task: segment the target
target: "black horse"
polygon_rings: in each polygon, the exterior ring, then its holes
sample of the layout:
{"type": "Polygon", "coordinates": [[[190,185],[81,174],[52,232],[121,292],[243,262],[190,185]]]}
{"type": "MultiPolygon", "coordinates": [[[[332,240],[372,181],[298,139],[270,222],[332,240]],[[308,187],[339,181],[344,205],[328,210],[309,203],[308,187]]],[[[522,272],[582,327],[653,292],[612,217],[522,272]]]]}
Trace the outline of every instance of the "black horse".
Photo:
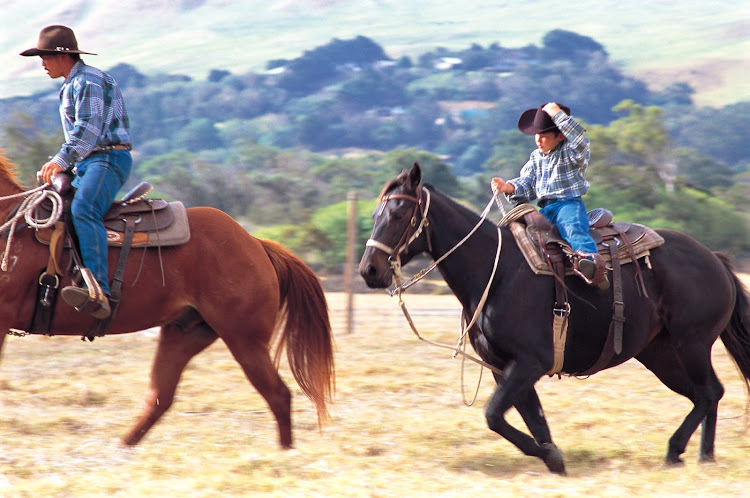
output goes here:
{"type": "MultiPolygon", "coordinates": [[[[745,288],[731,269],[727,258],[711,251],[690,237],[672,230],[658,230],[666,242],[650,251],[650,267],[639,261],[647,295],[639,293],[634,275],[636,264],[622,265],[622,285],[626,307],[622,350],[600,369],[612,368],[634,357],[655,374],[667,387],[691,400],[694,406],[669,441],[666,462],[669,466],[683,463],[681,456],[698,425],[702,423],[699,461],[713,461],[718,405],[724,391],[711,363],[711,349],[719,336],[738,366],[750,393],[750,306],[745,288]]],[[[493,368],[497,387],[485,410],[488,427],[518,447],[524,454],[541,458],[552,472],[565,474],[564,458],[553,442],[534,385],[553,366],[553,307],[556,299],[552,276],[537,275],[531,270],[508,228],[498,228],[490,221],[483,222],[478,230],[437,266],[439,271],[462,305],[464,316],[473,317],[491,274],[500,238],[503,248],[486,302],[468,334],[476,353],[493,368]],[[509,409],[515,406],[533,437],[511,426],[504,418],[509,409]]],[[[399,256],[403,265],[419,253],[427,253],[436,261],[455,247],[480,220],[480,216],[421,181],[421,169],[417,163],[410,172],[405,170],[384,187],[372,234],[358,270],[370,288],[388,288],[395,274],[391,262],[399,256]]],[[[587,285],[575,275],[565,279],[571,306],[562,373],[575,374],[589,370],[596,364],[604,348],[613,314],[613,289],[605,291],[587,285]]]]}

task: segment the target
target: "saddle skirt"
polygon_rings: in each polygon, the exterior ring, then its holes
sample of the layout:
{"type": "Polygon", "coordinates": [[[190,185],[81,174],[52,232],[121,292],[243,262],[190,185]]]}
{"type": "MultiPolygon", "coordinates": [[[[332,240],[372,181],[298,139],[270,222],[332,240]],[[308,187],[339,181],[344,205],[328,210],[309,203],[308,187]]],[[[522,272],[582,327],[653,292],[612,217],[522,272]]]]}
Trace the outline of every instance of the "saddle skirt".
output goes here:
{"type": "MultiPolygon", "coordinates": [[[[131,245],[135,247],[158,246],[171,246],[184,244],[190,240],[190,230],[185,206],[180,202],[168,202],[162,199],[144,199],[142,194],[133,199],[134,192],[145,187],[140,185],[121,199],[114,202],[104,217],[104,224],[107,231],[108,246],[122,246],[125,238],[125,231],[129,221],[133,226],[134,232],[131,245]]],[[[53,228],[36,230],[36,237],[39,242],[49,245],[52,238],[53,228]]],[[[44,220],[51,214],[51,204],[44,203],[37,208],[37,216],[44,220]]],[[[64,198],[65,210],[69,209],[70,199],[64,198]]]]}
{"type": "MultiPolygon", "coordinates": [[[[612,269],[612,256],[613,248],[617,261],[621,265],[649,256],[650,250],[663,244],[664,240],[659,234],[649,227],[633,223],[611,222],[611,215],[602,227],[600,222],[590,227],[590,232],[597,245],[599,254],[603,257],[608,267],[612,269]]],[[[544,252],[550,244],[559,246],[565,254],[570,255],[575,253],[561,237],[556,228],[552,229],[517,220],[509,223],[511,231],[528,264],[535,274],[553,275],[553,271],[548,262],[544,252]]],[[[566,275],[574,274],[572,267],[566,266],[566,275]]],[[[592,220],[598,217],[590,216],[592,220]]]]}

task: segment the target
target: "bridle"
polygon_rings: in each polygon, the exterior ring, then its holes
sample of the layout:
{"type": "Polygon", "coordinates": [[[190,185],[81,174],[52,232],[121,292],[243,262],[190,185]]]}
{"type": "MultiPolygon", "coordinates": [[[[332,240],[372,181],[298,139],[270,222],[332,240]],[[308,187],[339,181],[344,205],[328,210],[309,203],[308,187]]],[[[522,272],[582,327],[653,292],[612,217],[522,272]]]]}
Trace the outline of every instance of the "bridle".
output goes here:
{"type": "MultiPolygon", "coordinates": [[[[381,204],[376,212],[376,216],[382,215],[388,201],[395,199],[409,200],[415,204],[414,210],[409,224],[396,245],[392,248],[372,238],[368,239],[366,246],[380,249],[389,255],[389,262],[397,286],[392,290],[387,290],[391,296],[398,295],[399,299],[399,304],[412,330],[419,339],[433,345],[452,350],[455,356],[459,355],[483,366],[498,374],[502,374],[502,371],[491,365],[466,353],[460,348],[465,345],[465,337],[471,327],[475,324],[488,296],[499,262],[502,245],[502,233],[497,226],[498,245],[493,268],[488,282],[481,299],[469,324],[464,323],[462,314],[462,330],[456,347],[428,340],[421,336],[415,326],[402,298],[402,292],[416,283],[437,267],[440,263],[468,240],[484,222],[493,204],[497,203],[503,210],[496,193],[484,210],[479,221],[471,231],[452,248],[426,268],[417,273],[406,284],[401,284],[401,269],[400,254],[407,249],[410,244],[419,237],[423,230],[429,227],[428,215],[430,204],[430,191],[420,186],[416,191],[416,196],[398,193],[385,196],[381,199],[381,204]],[[417,227],[410,237],[409,234],[412,227],[417,227]],[[417,226],[417,216],[422,217],[417,226]],[[426,199],[423,203],[423,192],[426,199]]],[[[431,253],[430,237],[427,236],[428,249],[431,253]]]]}
{"type": "MultiPolygon", "coordinates": [[[[392,248],[381,242],[371,238],[366,242],[366,247],[374,247],[388,254],[390,262],[397,261],[400,269],[400,254],[406,250],[410,244],[420,236],[423,230],[429,227],[428,215],[430,206],[430,195],[429,191],[421,187],[416,190],[416,196],[397,193],[384,196],[376,213],[377,218],[382,215],[388,202],[395,199],[403,199],[414,203],[414,209],[409,224],[396,245],[392,248]],[[411,236],[409,234],[411,228],[415,228],[411,236]],[[417,217],[420,217],[419,223],[417,224],[417,217]]],[[[427,238],[428,250],[432,250],[429,235],[427,238]]]]}

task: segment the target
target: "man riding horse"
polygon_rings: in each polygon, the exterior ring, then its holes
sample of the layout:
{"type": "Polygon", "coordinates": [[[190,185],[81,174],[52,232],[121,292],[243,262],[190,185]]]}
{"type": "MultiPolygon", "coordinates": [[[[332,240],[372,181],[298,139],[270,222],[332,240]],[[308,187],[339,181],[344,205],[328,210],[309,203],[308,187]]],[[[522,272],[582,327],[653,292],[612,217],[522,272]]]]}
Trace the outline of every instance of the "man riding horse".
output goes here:
{"type": "Polygon", "coordinates": [[[117,193],[128,178],[132,165],[129,121],[120,89],[114,79],[106,73],[83,62],[79,54],[96,55],[79,50],[76,38],[72,30],[65,26],[56,25],[46,27],[42,30],[36,47],[22,52],[21,56],[39,56],[48,75],[53,79],[61,77],[65,79],[60,92],[60,112],[65,142],[55,156],[41,167],[38,176],[43,183],[50,183],[55,176],[62,172],[74,175],[73,186],[77,188],[71,207],[74,227],[79,241],[82,261],[85,268],[80,268],[85,287],[69,286],[62,289],[61,295],[66,302],[80,311],[89,312],[97,319],[106,319],[111,313],[109,298],[107,233],[103,223],[103,216],[110,207],[117,193]]]}

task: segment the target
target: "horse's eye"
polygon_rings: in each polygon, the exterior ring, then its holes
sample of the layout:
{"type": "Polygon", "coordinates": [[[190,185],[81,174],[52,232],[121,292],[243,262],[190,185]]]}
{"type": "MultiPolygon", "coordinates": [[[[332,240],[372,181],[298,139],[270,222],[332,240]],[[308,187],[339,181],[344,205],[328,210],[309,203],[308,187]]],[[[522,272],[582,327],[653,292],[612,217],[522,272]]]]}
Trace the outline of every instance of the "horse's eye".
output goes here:
{"type": "Polygon", "coordinates": [[[398,221],[404,218],[404,212],[400,210],[395,210],[391,212],[391,216],[394,221],[398,221]]]}

